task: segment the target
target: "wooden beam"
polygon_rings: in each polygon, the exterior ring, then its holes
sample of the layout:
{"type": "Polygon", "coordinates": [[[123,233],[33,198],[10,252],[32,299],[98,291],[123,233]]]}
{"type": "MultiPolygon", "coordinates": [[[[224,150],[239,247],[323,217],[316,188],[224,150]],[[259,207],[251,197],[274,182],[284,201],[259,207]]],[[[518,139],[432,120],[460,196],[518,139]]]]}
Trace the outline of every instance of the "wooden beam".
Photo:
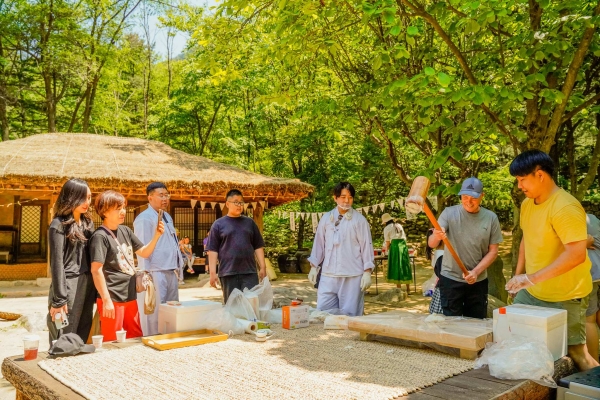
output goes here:
{"type": "Polygon", "coordinates": [[[264,230],[263,213],[263,208],[258,204],[257,203],[257,207],[253,209],[253,218],[261,233],[262,234],[264,230]]]}

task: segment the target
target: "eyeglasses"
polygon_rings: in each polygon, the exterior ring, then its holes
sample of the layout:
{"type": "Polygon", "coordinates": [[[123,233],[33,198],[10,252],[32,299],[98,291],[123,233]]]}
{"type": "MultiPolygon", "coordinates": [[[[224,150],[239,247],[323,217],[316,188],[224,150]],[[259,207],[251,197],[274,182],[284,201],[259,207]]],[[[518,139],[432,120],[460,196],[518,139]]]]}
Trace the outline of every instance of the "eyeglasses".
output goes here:
{"type": "Polygon", "coordinates": [[[338,220],[335,222],[334,227],[336,227],[340,224],[343,217],[344,216],[340,214],[338,217],[338,220]]]}
{"type": "Polygon", "coordinates": [[[245,203],[246,202],[233,202],[227,201],[230,203],[234,205],[239,207],[243,207],[245,203]]]}
{"type": "Polygon", "coordinates": [[[172,196],[169,194],[156,194],[156,196],[162,200],[167,199],[168,199],[172,196]]]}

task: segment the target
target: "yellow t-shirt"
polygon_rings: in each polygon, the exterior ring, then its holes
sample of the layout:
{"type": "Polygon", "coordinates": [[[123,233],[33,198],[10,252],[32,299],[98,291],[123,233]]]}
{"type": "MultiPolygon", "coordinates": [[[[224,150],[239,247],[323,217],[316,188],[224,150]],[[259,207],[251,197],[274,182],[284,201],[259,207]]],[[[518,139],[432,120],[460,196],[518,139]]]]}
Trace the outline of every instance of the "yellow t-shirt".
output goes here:
{"type": "MultiPolygon", "coordinates": [[[[533,199],[527,199],[521,204],[520,224],[523,231],[526,270],[528,274],[534,273],[550,265],[564,250],[564,244],[580,241],[587,239],[586,213],[578,200],[561,188],[541,204],[536,205],[533,199]]],[[[586,297],[592,291],[591,268],[591,263],[586,251],[586,261],[566,273],[539,283],[527,289],[534,297],[544,301],[557,302],[586,297]]]]}

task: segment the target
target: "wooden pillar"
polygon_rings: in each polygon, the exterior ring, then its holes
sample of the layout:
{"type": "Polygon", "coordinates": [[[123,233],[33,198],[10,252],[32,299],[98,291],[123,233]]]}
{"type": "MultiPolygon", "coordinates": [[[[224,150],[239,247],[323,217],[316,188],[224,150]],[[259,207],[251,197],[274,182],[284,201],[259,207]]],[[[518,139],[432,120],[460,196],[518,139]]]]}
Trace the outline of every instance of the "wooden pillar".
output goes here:
{"type": "Polygon", "coordinates": [[[260,203],[257,203],[257,207],[253,209],[253,217],[254,221],[257,225],[262,235],[264,228],[263,217],[263,213],[264,211],[262,206],[260,206],[260,203]]]}
{"type": "MultiPolygon", "coordinates": [[[[51,222],[54,217],[54,206],[56,202],[58,197],[58,193],[52,193],[50,198],[49,211],[47,214],[48,216],[48,226],[50,226],[51,222]]],[[[47,278],[51,278],[50,261],[49,236],[46,241],[48,246],[46,254],[47,254],[47,278]]],[[[45,235],[49,235],[49,230],[47,230],[45,235]]]]}

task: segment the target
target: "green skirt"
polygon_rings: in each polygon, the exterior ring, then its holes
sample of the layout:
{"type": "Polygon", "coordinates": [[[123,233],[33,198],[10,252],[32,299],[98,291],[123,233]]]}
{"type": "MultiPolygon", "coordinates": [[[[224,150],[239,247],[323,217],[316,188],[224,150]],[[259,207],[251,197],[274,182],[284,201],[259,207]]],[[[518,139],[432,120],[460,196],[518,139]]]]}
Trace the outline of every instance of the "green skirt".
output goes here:
{"type": "Polygon", "coordinates": [[[392,239],[390,245],[388,259],[388,265],[387,282],[399,284],[407,284],[412,282],[412,273],[408,251],[408,247],[404,239],[392,239]]]}

